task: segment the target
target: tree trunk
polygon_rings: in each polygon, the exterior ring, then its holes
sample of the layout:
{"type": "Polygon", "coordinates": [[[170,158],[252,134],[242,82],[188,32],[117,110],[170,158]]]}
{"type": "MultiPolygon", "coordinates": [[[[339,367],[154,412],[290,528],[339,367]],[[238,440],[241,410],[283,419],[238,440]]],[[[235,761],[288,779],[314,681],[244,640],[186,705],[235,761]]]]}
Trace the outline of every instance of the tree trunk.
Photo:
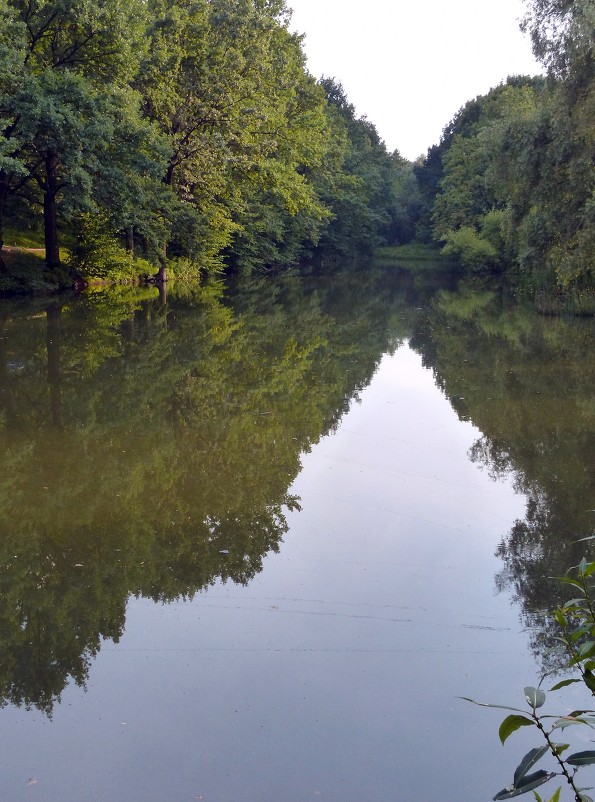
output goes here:
{"type": "Polygon", "coordinates": [[[8,177],[5,172],[0,172],[0,270],[4,270],[5,266],[2,256],[2,251],[4,244],[3,236],[4,230],[4,208],[5,202],[8,192],[8,177]]]}
{"type": "Polygon", "coordinates": [[[166,268],[165,264],[161,264],[156,274],[154,274],[152,280],[158,283],[163,283],[167,281],[167,275],[166,268]]]}
{"type": "Polygon", "coordinates": [[[134,227],[131,225],[126,228],[126,250],[134,257],[135,246],[134,233],[134,227]]]}
{"type": "Polygon", "coordinates": [[[167,258],[167,244],[164,244],[162,254],[159,254],[159,261],[160,265],[157,273],[153,277],[153,281],[159,283],[163,283],[167,281],[167,274],[166,270],[167,258]]]}
{"type": "Polygon", "coordinates": [[[62,305],[52,304],[46,311],[47,320],[46,335],[47,357],[47,378],[50,391],[52,424],[57,427],[62,427],[61,381],[60,358],[61,322],[62,305]]]}
{"type": "Polygon", "coordinates": [[[57,196],[58,190],[57,167],[57,158],[50,152],[45,159],[46,178],[44,196],[44,227],[46,258],[46,264],[49,269],[55,269],[60,267],[60,261],[57,222],[57,196]]]}
{"type": "Polygon", "coordinates": [[[166,316],[167,313],[167,289],[166,282],[162,282],[159,286],[159,298],[162,310],[166,316]]]}
{"type": "Polygon", "coordinates": [[[2,311],[0,314],[0,409],[4,409],[6,425],[9,429],[13,427],[17,421],[17,407],[15,403],[12,391],[12,385],[10,373],[8,368],[9,354],[9,350],[7,341],[6,326],[8,319],[8,315],[2,311]]]}

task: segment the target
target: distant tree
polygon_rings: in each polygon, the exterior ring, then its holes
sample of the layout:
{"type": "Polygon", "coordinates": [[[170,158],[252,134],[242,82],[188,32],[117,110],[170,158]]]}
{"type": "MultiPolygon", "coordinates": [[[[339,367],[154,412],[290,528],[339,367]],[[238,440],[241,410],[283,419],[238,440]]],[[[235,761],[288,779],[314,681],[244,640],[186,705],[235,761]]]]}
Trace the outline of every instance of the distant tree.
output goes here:
{"type": "Polygon", "coordinates": [[[325,91],[328,105],[328,115],[335,132],[337,161],[321,183],[322,194],[334,215],[321,240],[321,250],[344,256],[372,252],[375,247],[388,241],[395,198],[395,181],[399,162],[391,157],[373,124],[364,117],[358,117],[341,84],[333,78],[322,78],[321,84],[325,91]]]}

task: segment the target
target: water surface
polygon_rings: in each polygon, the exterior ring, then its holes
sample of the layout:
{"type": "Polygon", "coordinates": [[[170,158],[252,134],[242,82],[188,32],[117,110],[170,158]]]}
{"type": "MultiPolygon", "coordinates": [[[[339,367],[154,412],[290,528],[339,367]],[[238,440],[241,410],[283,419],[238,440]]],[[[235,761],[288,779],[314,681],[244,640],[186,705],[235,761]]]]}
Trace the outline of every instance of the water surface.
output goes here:
{"type": "Polygon", "coordinates": [[[501,749],[496,733],[501,716],[461,702],[461,695],[521,705],[523,686],[535,682],[546,661],[550,631],[539,611],[560,592],[550,578],[580,557],[575,539],[589,532],[592,495],[592,328],[587,321],[546,320],[511,304],[499,291],[466,283],[437,290],[445,277],[370,266],[334,275],[256,279],[231,289],[214,284],[159,296],[156,290],[93,293],[84,299],[3,305],[0,314],[1,479],[0,578],[2,591],[0,689],[1,797],[10,800],[288,800],[440,800],[447,802],[487,799],[508,782],[529,735],[501,749]]]}

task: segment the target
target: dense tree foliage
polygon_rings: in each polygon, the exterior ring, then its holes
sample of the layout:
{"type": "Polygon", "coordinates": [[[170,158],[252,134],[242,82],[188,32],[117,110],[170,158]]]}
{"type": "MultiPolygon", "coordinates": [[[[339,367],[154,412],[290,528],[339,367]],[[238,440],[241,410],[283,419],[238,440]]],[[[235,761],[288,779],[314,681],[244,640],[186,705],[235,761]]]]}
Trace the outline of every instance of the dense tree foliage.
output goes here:
{"type": "Polygon", "coordinates": [[[110,244],[102,266],[97,256],[117,236],[131,254],[142,253],[163,271],[169,257],[191,257],[197,269],[291,264],[318,247],[342,256],[370,248],[395,233],[409,230],[396,219],[409,213],[398,204],[398,176],[404,165],[392,159],[371,123],[358,117],[338,86],[339,102],[331,80],[318,83],[307,71],[300,37],[289,30],[289,14],[283,0],[154,0],[122,4],[109,0],[92,3],[63,0],[0,0],[2,31],[0,38],[0,222],[6,209],[21,220],[43,213],[47,267],[60,267],[59,231],[63,229],[79,269],[104,275],[117,260],[110,244]]]}
{"type": "Polygon", "coordinates": [[[445,129],[441,143],[430,149],[424,163],[416,168],[425,204],[418,231],[422,235],[431,236],[472,270],[516,269],[523,285],[530,290],[543,310],[556,308],[555,296],[571,298],[577,311],[592,307],[595,254],[595,223],[593,154],[595,146],[595,78],[594,47],[595,11],[592,2],[567,2],[563,0],[527,0],[528,11],[522,27],[530,34],[535,53],[549,71],[546,79],[515,78],[466,104],[445,129]]]}

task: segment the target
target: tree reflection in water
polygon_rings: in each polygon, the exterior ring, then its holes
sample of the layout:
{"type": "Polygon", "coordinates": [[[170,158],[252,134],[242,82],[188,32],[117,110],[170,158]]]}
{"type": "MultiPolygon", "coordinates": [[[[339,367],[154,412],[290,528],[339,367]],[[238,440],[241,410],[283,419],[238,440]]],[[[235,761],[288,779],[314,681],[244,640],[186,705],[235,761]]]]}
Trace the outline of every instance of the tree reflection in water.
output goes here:
{"type": "Polygon", "coordinates": [[[105,638],[117,642],[124,630],[126,602],[131,595],[162,601],[191,597],[218,580],[247,584],[261,569],[264,555],[277,549],[287,529],[286,512],[299,507],[299,500],[287,492],[300,469],[300,455],[336,426],[351,401],[370,380],[384,351],[396,348],[405,331],[406,299],[402,278],[371,269],[364,274],[367,287],[363,292],[361,272],[345,271],[333,282],[287,275],[277,279],[251,279],[230,293],[218,282],[157,298],[155,290],[96,292],[83,299],[33,306],[3,303],[0,342],[1,466],[0,579],[3,601],[0,617],[0,695],[4,703],[37,707],[49,714],[69,680],[84,686],[91,663],[105,638]]]}
{"type": "Polygon", "coordinates": [[[514,589],[538,652],[549,639],[546,622],[539,612],[557,601],[558,587],[550,580],[583,554],[575,539],[590,532],[593,489],[591,322],[545,319],[509,302],[503,292],[468,282],[435,295],[436,275],[426,268],[413,276],[392,266],[345,270],[331,277],[289,275],[242,280],[231,290],[216,282],[158,297],[155,289],[92,293],[83,299],[33,305],[4,303],[0,308],[1,503],[0,540],[0,696],[5,703],[35,707],[49,714],[69,680],[84,687],[92,661],[106,638],[117,642],[124,631],[127,600],[131,595],[161,601],[190,598],[217,581],[247,584],[261,569],[265,554],[278,550],[287,528],[286,512],[300,507],[288,490],[300,469],[300,457],[336,425],[372,377],[383,354],[395,350],[407,336],[462,419],[471,421],[482,432],[469,457],[497,478],[512,475],[518,491],[527,497],[527,515],[505,534],[497,552],[503,561],[497,587],[514,589]]]}
{"type": "Polygon", "coordinates": [[[503,538],[496,552],[504,564],[495,581],[500,590],[512,589],[522,611],[523,623],[530,628],[532,648],[545,670],[555,666],[557,658],[550,648],[554,643],[551,622],[543,613],[566,598],[566,591],[554,580],[582,558],[586,545],[575,542],[593,531],[594,475],[592,457],[594,452],[593,397],[595,366],[592,349],[593,320],[546,318],[509,301],[503,292],[469,280],[461,284],[457,292],[440,292],[435,299],[433,313],[413,338],[461,419],[470,420],[483,433],[469,453],[472,461],[489,471],[494,480],[512,476],[516,490],[527,497],[526,514],[503,538]]]}

